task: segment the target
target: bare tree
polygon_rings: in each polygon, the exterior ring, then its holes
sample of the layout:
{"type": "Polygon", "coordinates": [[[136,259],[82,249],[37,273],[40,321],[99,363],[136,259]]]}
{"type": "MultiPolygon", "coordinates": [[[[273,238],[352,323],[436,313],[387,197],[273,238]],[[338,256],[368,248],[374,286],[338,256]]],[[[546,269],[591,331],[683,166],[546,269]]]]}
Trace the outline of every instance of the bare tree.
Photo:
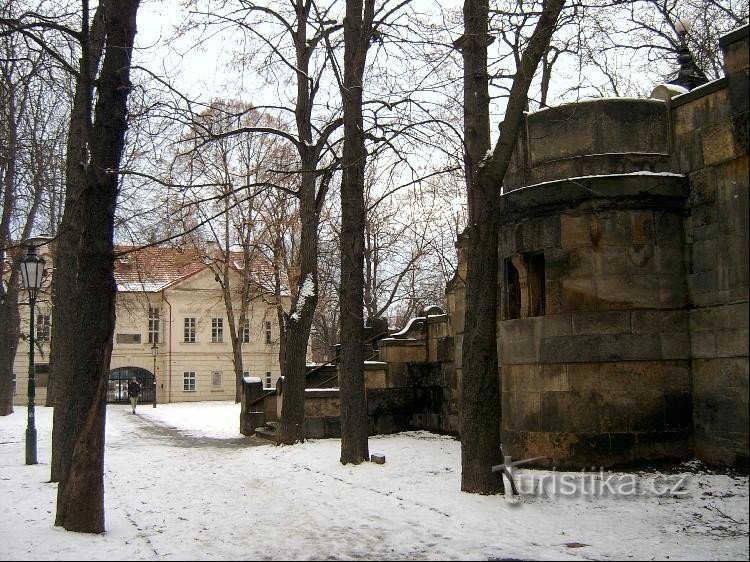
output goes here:
{"type": "Polygon", "coordinates": [[[367,160],[363,116],[363,79],[375,13],[374,0],[347,0],[344,22],[344,54],[343,77],[340,86],[343,103],[344,137],[342,162],[341,207],[341,274],[340,295],[341,317],[341,356],[339,364],[339,380],[341,396],[341,464],[357,464],[369,459],[367,407],[364,380],[364,322],[363,315],[365,202],[364,197],[365,171],[367,160]]]}
{"type": "MultiPolygon", "coordinates": [[[[558,102],[593,96],[629,96],[648,95],[655,85],[673,79],[678,68],[676,57],[683,40],[675,25],[679,19],[692,25],[685,38],[698,66],[710,80],[722,76],[722,60],[718,38],[748,20],[748,0],[633,0],[625,2],[614,0],[587,2],[577,0],[568,4],[559,17],[555,36],[541,62],[541,71],[532,86],[531,103],[544,108],[551,96],[558,102]]],[[[519,3],[505,0],[494,10],[490,29],[499,33],[505,45],[520,53],[524,49],[530,35],[530,25],[541,11],[544,3],[540,1],[519,3]]],[[[490,65],[507,70],[515,66],[502,63],[502,59],[495,59],[490,65]]],[[[507,87],[498,81],[497,86],[504,92],[507,87]]],[[[517,53],[514,57],[517,66],[517,53]]]]}
{"type": "Polygon", "coordinates": [[[53,330],[51,362],[55,365],[55,409],[53,423],[52,479],[59,482],[55,524],[69,530],[94,533],[104,532],[103,469],[105,403],[114,325],[115,286],[114,281],[113,224],[118,192],[118,173],[127,125],[127,98],[130,87],[129,72],[139,0],[99,3],[91,24],[88,1],[81,3],[81,26],[79,30],[33,14],[21,19],[17,28],[54,28],[80,43],[81,63],[78,69],[66,62],[77,81],[67,145],[66,202],[56,248],[56,272],[53,282],[53,330]]]}
{"type": "Polygon", "coordinates": [[[293,297],[290,309],[282,312],[282,351],[280,359],[284,380],[281,421],[277,438],[279,443],[290,444],[303,440],[304,396],[307,346],[318,297],[317,235],[321,209],[331,178],[329,169],[336,159],[336,150],[332,144],[342,123],[337,114],[341,109],[329,99],[317,99],[326,95],[325,74],[330,70],[330,59],[327,49],[331,39],[342,27],[329,17],[330,8],[316,6],[311,0],[294,0],[291,5],[278,2],[262,5],[239,0],[226,3],[218,9],[195,1],[195,14],[206,19],[213,30],[217,27],[237,29],[246,39],[247,54],[238,58],[256,66],[259,74],[275,84],[291,84],[293,92],[290,105],[257,103],[256,108],[264,113],[276,113],[280,120],[293,122],[292,132],[264,127],[244,127],[236,132],[275,135],[287,142],[297,154],[296,187],[294,193],[298,200],[300,230],[296,269],[299,273],[297,287],[292,290],[293,297]]]}
{"type": "Polygon", "coordinates": [[[177,188],[166,187],[165,201],[180,200],[178,216],[182,217],[181,232],[189,230],[193,217],[202,226],[189,237],[213,272],[222,294],[227,317],[232,347],[236,386],[236,402],[240,401],[244,368],[242,350],[252,300],[274,296],[276,307],[282,307],[282,292],[287,293],[287,274],[291,266],[288,261],[285,243],[290,231],[284,221],[289,207],[290,192],[295,192],[294,176],[285,170],[295,168],[296,154],[280,136],[236,132],[244,128],[284,130],[284,124],[244,103],[216,100],[197,116],[184,135],[171,169],[171,181],[177,188]],[[272,266],[277,283],[263,278],[270,270],[262,264],[267,261],[272,266]],[[231,136],[221,136],[231,130],[231,136]],[[263,251],[269,248],[271,255],[263,251]]]}
{"type": "Polygon", "coordinates": [[[463,346],[461,392],[462,403],[460,425],[462,457],[462,491],[487,494],[505,491],[501,477],[490,469],[500,460],[500,402],[496,340],[496,318],[498,261],[497,254],[498,218],[497,187],[502,184],[516,141],[531,82],[541,59],[548,48],[564,0],[548,0],[538,19],[534,32],[522,56],[511,87],[499,140],[490,152],[488,75],[487,71],[488,21],[487,5],[477,0],[465,0],[464,7],[465,32],[457,44],[463,53],[465,72],[465,95],[464,102],[469,225],[466,231],[468,237],[466,295],[466,327],[463,346]]]}
{"type": "Polygon", "coordinates": [[[41,209],[55,185],[55,178],[60,172],[54,148],[67,115],[68,103],[52,84],[59,80],[64,83],[65,78],[52,57],[41,47],[27,37],[18,28],[18,16],[23,13],[23,4],[14,0],[0,8],[0,36],[3,40],[0,49],[0,208],[0,277],[5,281],[0,288],[0,415],[7,415],[13,412],[13,366],[20,336],[19,313],[19,263],[22,253],[18,245],[30,236],[38,220],[41,209]]]}

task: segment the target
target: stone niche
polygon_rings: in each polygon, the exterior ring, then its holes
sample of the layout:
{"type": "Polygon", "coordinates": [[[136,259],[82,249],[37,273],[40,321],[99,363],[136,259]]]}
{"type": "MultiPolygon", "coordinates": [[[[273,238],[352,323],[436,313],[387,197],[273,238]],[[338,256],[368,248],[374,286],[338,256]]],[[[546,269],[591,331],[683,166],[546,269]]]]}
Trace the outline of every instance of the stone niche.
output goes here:
{"type": "Polygon", "coordinates": [[[525,171],[512,170],[514,177],[531,175],[544,183],[507,191],[501,198],[498,349],[502,387],[503,452],[515,458],[547,457],[539,464],[563,468],[600,467],[646,460],[685,458],[691,451],[691,390],[689,320],[685,308],[688,296],[684,258],[683,208],[689,191],[685,176],[658,170],[669,155],[666,104],[651,100],[603,100],[550,112],[530,122],[526,130],[536,138],[551,133],[552,123],[561,118],[554,146],[534,148],[521,157],[529,165],[525,171]],[[617,123],[627,118],[637,132],[628,133],[617,123]],[[573,143],[567,136],[587,135],[573,143]],[[610,146],[608,154],[598,154],[604,145],[610,146]]]}

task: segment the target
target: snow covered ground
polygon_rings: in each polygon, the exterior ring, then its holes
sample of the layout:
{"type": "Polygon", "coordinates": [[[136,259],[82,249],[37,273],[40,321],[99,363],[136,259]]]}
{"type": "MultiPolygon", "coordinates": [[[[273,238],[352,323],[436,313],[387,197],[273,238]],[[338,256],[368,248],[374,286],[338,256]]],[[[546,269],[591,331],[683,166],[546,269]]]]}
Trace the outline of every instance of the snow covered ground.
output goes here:
{"type": "Polygon", "coordinates": [[[711,473],[696,462],[686,463],[680,473],[562,473],[550,471],[515,470],[523,491],[521,497],[479,496],[460,492],[460,443],[452,438],[420,432],[370,438],[370,452],[386,455],[386,464],[340,465],[338,440],[317,440],[294,446],[278,447],[238,434],[239,406],[229,402],[142,405],[134,416],[128,406],[108,406],[105,470],[106,534],[85,536],[53,527],[57,485],[48,483],[52,409],[36,407],[40,465],[24,465],[25,407],[0,421],[0,560],[165,560],[456,559],[467,560],[536,559],[656,559],[713,560],[748,559],[748,477],[711,473]]]}

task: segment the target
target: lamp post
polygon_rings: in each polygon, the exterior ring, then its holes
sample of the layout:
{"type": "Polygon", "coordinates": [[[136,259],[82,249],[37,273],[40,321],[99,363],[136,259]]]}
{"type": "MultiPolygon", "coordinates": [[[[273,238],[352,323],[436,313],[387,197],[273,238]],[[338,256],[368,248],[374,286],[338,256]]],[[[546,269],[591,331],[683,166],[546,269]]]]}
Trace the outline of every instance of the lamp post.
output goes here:
{"type": "Polygon", "coordinates": [[[35,426],[34,406],[35,392],[35,374],[34,355],[35,333],[35,305],[39,289],[41,288],[44,270],[45,260],[37,255],[33,245],[29,245],[27,254],[21,261],[21,274],[24,288],[28,290],[30,311],[30,320],[28,386],[28,416],[26,434],[26,465],[37,464],[37,432],[35,426]]]}
{"type": "Polygon", "coordinates": [[[687,36],[692,26],[691,21],[686,18],[679,18],[674,20],[674,28],[680,39],[680,47],[677,59],[680,65],[676,78],[669,83],[683,87],[689,91],[708,82],[708,79],[703,71],[697,65],[687,43],[687,36]]]}
{"type": "Polygon", "coordinates": [[[158,345],[155,340],[151,348],[153,359],[153,401],[153,408],[156,408],[157,404],[157,389],[156,366],[156,360],[158,353],[159,347],[158,349],[158,345]]]}

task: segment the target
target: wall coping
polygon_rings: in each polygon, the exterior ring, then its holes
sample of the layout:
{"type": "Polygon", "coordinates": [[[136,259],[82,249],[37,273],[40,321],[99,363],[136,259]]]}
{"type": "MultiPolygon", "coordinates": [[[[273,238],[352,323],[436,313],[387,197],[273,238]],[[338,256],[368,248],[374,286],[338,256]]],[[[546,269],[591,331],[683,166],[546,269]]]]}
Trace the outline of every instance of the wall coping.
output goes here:
{"type": "Polygon", "coordinates": [[[379,345],[394,346],[421,346],[425,345],[424,340],[413,338],[384,338],[379,341],[379,345]]]}
{"type": "Polygon", "coordinates": [[[719,38],[719,46],[723,49],[731,44],[742,40],[748,37],[750,28],[750,24],[745,24],[745,25],[728,33],[724,35],[719,38]]]}
{"type": "Polygon", "coordinates": [[[500,225],[517,222],[530,212],[538,216],[546,211],[558,213],[565,209],[574,208],[588,201],[596,201],[600,208],[603,201],[609,200],[613,206],[635,208],[652,208],[656,203],[659,207],[672,206],[677,207],[682,205],[689,191],[685,175],[668,172],[658,173],[646,172],[636,172],[625,174],[613,174],[560,179],[522,187],[502,194],[500,198],[500,225]]]}
{"type": "Polygon", "coordinates": [[[305,389],[305,398],[328,398],[337,397],[340,393],[340,388],[327,388],[323,389],[319,388],[314,388],[312,389],[305,389]]]}
{"type": "Polygon", "coordinates": [[[727,81],[725,77],[723,77],[707,83],[692,90],[686,93],[678,95],[672,98],[669,103],[671,108],[675,108],[720,91],[727,87],[727,81]]]}

